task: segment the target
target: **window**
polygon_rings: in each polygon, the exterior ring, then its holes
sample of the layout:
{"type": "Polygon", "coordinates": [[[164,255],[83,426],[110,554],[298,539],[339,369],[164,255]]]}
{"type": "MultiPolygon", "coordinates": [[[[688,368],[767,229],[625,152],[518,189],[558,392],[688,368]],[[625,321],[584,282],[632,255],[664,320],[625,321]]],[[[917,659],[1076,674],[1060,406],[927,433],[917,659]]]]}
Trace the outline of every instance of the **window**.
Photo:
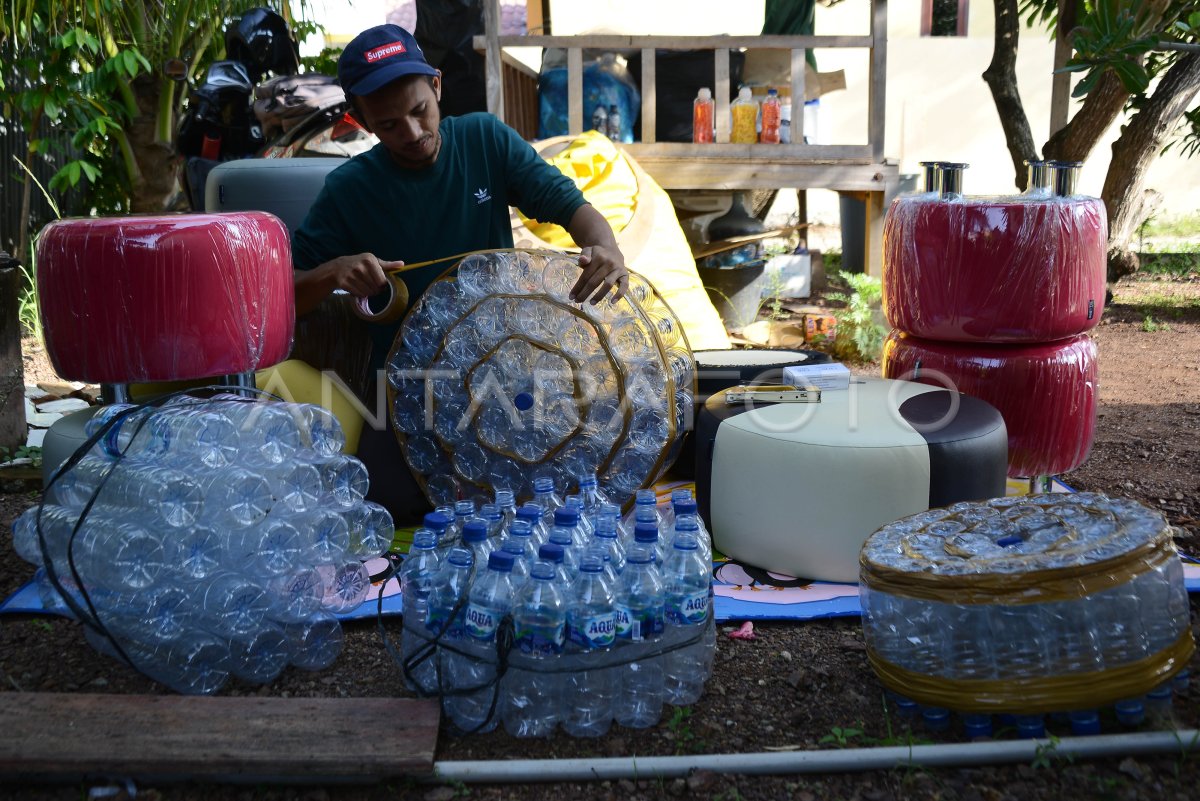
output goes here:
{"type": "Polygon", "coordinates": [[[968,21],[968,0],[922,0],[921,11],[921,36],[966,36],[968,21]]]}

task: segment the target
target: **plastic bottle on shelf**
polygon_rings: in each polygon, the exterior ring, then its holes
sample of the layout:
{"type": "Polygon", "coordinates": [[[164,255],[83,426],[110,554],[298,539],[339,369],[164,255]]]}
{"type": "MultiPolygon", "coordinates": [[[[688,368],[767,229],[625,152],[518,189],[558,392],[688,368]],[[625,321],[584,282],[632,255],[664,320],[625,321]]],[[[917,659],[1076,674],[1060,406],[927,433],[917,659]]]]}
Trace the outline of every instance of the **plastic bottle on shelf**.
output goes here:
{"type": "Polygon", "coordinates": [[[562,726],[568,734],[578,737],[596,737],[607,732],[612,720],[615,669],[603,666],[615,641],[614,595],[612,587],[604,576],[602,559],[594,554],[587,554],[579,566],[579,576],[572,588],[571,598],[567,607],[567,638],[566,651],[570,656],[572,671],[565,674],[563,687],[562,726]]]}
{"type": "Polygon", "coordinates": [[[474,582],[470,589],[465,618],[466,637],[461,645],[464,652],[455,661],[457,672],[452,681],[457,692],[444,698],[443,705],[448,718],[463,732],[484,732],[492,730],[498,724],[500,709],[500,690],[497,672],[496,636],[501,620],[511,611],[513,591],[511,577],[513,558],[509,553],[499,551],[489,554],[486,572],[474,582]]]}
{"type": "Polygon", "coordinates": [[[777,90],[774,88],[770,88],[761,106],[761,130],[759,142],[775,144],[780,143],[781,106],[777,90]]]}
{"type": "Polygon", "coordinates": [[[699,91],[693,103],[693,143],[714,143],[714,102],[712,98],[711,90],[707,87],[702,87],[699,91]]]}
{"type": "Polygon", "coordinates": [[[608,138],[615,142],[623,141],[622,122],[622,118],[620,110],[616,104],[610,104],[607,114],[607,134],[608,138]]]}
{"type": "Polygon", "coordinates": [[[665,682],[664,699],[675,706],[686,706],[695,702],[703,693],[707,659],[704,638],[710,614],[710,567],[701,559],[694,536],[681,532],[675,539],[662,571],[664,587],[666,626],[664,647],[681,646],[664,655],[665,682]]]}
{"type": "Polygon", "coordinates": [[[622,663],[617,666],[617,690],[614,705],[614,718],[619,725],[634,728],[647,728],[658,723],[662,714],[664,681],[663,656],[658,653],[665,627],[663,586],[651,549],[636,546],[630,552],[615,593],[614,620],[616,625],[617,653],[622,663]]]}
{"type": "Polygon", "coordinates": [[[399,579],[403,602],[403,628],[401,638],[401,653],[405,663],[404,680],[409,689],[419,689],[422,693],[431,694],[437,691],[435,653],[427,635],[426,625],[433,582],[438,563],[437,550],[437,535],[431,529],[423,528],[415,532],[411,547],[401,566],[399,579]]]}
{"type": "Polygon", "coordinates": [[[562,557],[561,546],[546,544],[540,548],[538,561],[531,568],[529,580],[514,598],[512,610],[514,647],[509,658],[509,668],[502,681],[501,715],[505,731],[516,737],[549,737],[558,725],[562,700],[562,676],[549,670],[560,658],[564,647],[567,602],[558,567],[562,557]]]}
{"type": "Polygon", "coordinates": [[[790,103],[782,103],[780,110],[780,136],[779,141],[783,144],[790,144],[792,141],[792,129],[791,125],[792,111],[790,103]]]}
{"type": "Polygon", "coordinates": [[[608,111],[604,104],[600,103],[594,109],[592,113],[591,123],[592,129],[607,136],[608,134],[608,111]]]}
{"type": "Polygon", "coordinates": [[[746,85],[740,88],[738,97],[731,103],[732,126],[730,139],[731,143],[758,143],[757,120],[759,108],[758,103],[754,100],[751,88],[746,85]]]}

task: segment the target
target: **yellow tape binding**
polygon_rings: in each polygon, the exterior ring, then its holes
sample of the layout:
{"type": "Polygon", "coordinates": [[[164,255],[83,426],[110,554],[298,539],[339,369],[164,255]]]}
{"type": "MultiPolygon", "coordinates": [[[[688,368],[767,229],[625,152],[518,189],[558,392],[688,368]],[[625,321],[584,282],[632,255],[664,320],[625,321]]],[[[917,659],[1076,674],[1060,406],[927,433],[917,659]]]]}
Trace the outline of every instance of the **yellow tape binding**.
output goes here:
{"type": "Polygon", "coordinates": [[[869,660],[884,686],[919,703],[958,711],[991,713],[1006,712],[1030,714],[1100,708],[1123,699],[1141,696],[1185,667],[1193,654],[1195,648],[1190,629],[1185,629],[1176,642],[1161,651],[1129,664],[1104,670],[1048,676],[1005,679],[958,679],[919,673],[898,666],[882,658],[869,646],[867,653],[869,660]]]}
{"type": "Polygon", "coordinates": [[[406,283],[397,275],[390,273],[387,277],[389,292],[389,299],[383,310],[377,313],[371,311],[367,298],[358,298],[353,307],[355,315],[368,322],[380,324],[390,324],[398,321],[403,318],[407,310],[409,299],[409,293],[406,283]]]}
{"type": "Polygon", "coordinates": [[[870,589],[897,596],[956,604],[1001,604],[1010,605],[1074,601],[1125,583],[1178,557],[1169,528],[1167,527],[1154,538],[1121,555],[1108,560],[1080,565],[1024,572],[953,575],[941,575],[884,567],[867,561],[865,548],[860,558],[860,581],[870,589]]]}

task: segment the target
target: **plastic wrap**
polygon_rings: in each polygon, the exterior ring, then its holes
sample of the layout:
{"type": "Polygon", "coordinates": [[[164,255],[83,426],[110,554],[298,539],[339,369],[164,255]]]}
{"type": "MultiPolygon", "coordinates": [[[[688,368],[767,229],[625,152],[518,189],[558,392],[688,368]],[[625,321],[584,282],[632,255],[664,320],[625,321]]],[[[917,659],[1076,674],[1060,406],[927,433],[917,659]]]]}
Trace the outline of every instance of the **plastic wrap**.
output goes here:
{"type": "Polygon", "coordinates": [[[1113,499],[1098,493],[1000,498],[983,503],[968,502],[913,515],[881,528],[866,541],[861,554],[860,592],[869,659],[886,687],[924,704],[959,710],[1028,713],[1090,709],[1148,692],[1185,666],[1193,651],[1182,566],[1163,516],[1128,499],[1113,499]]]}
{"type": "Polygon", "coordinates": [[[287,357],[294,327],[293,276],[288,233],[280,219],[263,212],[67,219],[51,223],[40,234],[37,252],[38,293],[47,349],[56,371],[65,378],[100,383],[156,382],[230,375],[270,366],[287,357]]]}
{"type": "Polygon", "coordinates": [[[1015,477],[1054,475],[1073,469],[1085,461],[1092,445],[1096,420],[1099,377],[1096,346],[1086,334],[1055,342],[1026,345],[991,345],[928,341],[893,330],[885,342],[881,369],[885,377],[916,380],[957,390],[990,403],[1002,413],[1008,432],[1009,475],[1015,477]]]}
{"type": "Polygon", "coordinates": [[[410,467],[435,506],[480,493],[490,499],[497,488],[510,489],[519,497],[532,497],[532,480],[545,475],[562,487],[584,475],[597,474],[607,497],[619,504],[631,501],[637,489],[651,485],[676,459],[692,415],[696,365],[679,319],[644,278],[632,272],[626,297],[616,303],[574,305],[566,299],[579,274],[578,257],[554,251],[499,250],[470,254],[429,287],[407,316],[388,360],[388,400],[396,433],[410,467]]]}
{"type": "Polygon", "coordinates": [[[891,325],[910,334],[943,341],[1036,342],[1051,341],[1084,333],[1099,322],[1105,299],[1107,228],[1105,208],[1099,198],[1061,197],[1038,193],[1013,197],[971,197],[925,194],[904,196],[893,201],[884,225],[883,309],[891,325]]]}

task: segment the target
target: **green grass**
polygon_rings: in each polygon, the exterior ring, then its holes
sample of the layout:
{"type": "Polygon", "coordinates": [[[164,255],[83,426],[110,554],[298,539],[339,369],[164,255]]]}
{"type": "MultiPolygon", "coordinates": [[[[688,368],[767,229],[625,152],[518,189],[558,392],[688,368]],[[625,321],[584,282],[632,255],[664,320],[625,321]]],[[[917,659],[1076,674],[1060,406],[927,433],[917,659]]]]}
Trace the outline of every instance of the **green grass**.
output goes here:
{"type": "Polygon", "coordinates": [[[1139,234],[1145,237],[1161,237],[1184,238],[1196,236],[1200,236],[1200,212],[1190,213],[1149,218],[1139,230],[1139,234]]]}
{"type": "Polygon", "coordinates": [[[1185,276],[1200,272],[1200,243],[1173,243],[1169,245],[1156,245],[1152,243],[1144,247],[1139,253],[1140,273],[1150,275],[1185,276]]]}
{"type": "Polygon", "coordinates": [[[1163,331],[1170,331],[1170,327],[1167,323],[1155,321],[1151,315],[1146,315],[1143,320],[1141,330],[1148,333],[1163,331]]]}

